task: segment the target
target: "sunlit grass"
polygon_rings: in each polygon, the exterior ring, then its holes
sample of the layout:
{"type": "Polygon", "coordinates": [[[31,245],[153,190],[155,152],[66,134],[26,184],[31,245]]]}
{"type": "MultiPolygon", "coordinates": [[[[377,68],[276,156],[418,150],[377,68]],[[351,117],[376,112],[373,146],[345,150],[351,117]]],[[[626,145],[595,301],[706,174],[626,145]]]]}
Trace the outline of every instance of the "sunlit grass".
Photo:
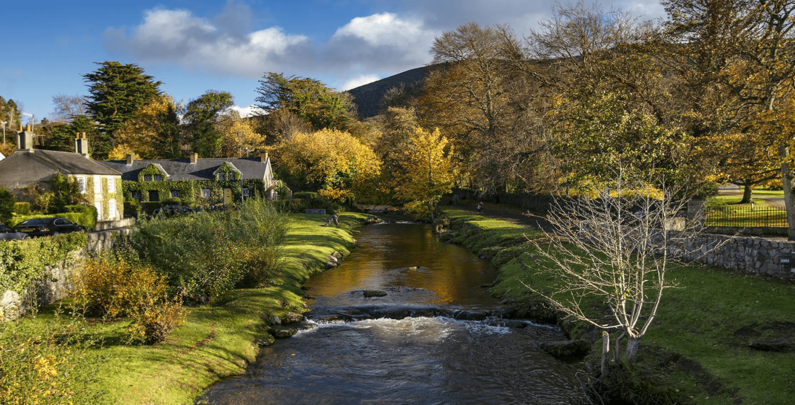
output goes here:
{"type": "MultiPolygon", "coordinates": [[[[120,321],[109,323],[94,320],[87,332],[104,343],[88,351],[85,361],[95,373],[96,381],[88,389],[101,393],[100,399],[91,403],[126,404],[191,404],[206,388],[223,378],[242,373],[247,365],[254,360],[259,350],[254,340],[268,336],[263,318],[267,315],[281,316],[290,311],[301,311],[303,307],[300,284],[314,273],[322,270],[327,256],[336,250],[346,255],[353,244],[351,232],[365,216],[360,214],[344,213],[340,215],[340,228],[322,226],[325,215],[290,214],[289,226],[283,249],[283,258],[279,268],[280,274],[268,288],[234,290],[224,295],[212,305],[192,307],[186,323],[173,332],[164,343],[153,346],[124,344],[124,332],[128,322],[120,321]]],[[[21,320],[35,325],[55,321],[53,310],[44,310],[38,317],[21,320]]]]}
{"type": "MultiPolygon", "coordinates": [[[[761,277],[699,266],[670,269],[667,276],[676,287],[665,291],[660,310],[648,333],[642,340],[638,358],[639,365],[659,376],[661,387],[673,390],[697,404],[731,404],[740,402],[750,404],[789,404],[795,396],[795,353],[760,352],[747,347],[751,341],[776,336],[777,332],[789,328],[795,334],[795,284],[765,279],[761,277]],[[743,330],[753,330],[759,333],[744,334],[743,330]],[[662,359],[673,359],[670,363],[661,364],[662,359]],[[695,363],[681,360],[683,356],[695,363]]],[[[518,242],[514,238],[519,234],[537,238],[541,234],[502,221],[487,219],[464,211],[446,210],[452,221],[458,227],[464,225],[470,229],[457,241],[476,252],[483,251],[494,253],[492,261],[499,266],[499,278],[491,293],[496,296],[521,300],[532,295],[522,283],[533,283],[541,288],[553,285],[557,281],[547,273],[533,271],[533,262],[528,255],[535,256],[531,244],[518,242]]],[[[591,302],[590,308],[596,312],[602,307],[599,302],[591,302]]]]}

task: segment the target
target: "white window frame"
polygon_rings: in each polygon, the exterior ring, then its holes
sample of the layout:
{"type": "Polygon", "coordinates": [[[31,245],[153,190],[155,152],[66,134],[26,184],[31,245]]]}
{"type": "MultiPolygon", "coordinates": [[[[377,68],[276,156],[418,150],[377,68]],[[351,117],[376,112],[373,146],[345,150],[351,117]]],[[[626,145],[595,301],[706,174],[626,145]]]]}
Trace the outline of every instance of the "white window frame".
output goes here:
{"type": "Polygon", "coordinates": [[[108,193],[116,193],[115,180],[115,179],[111,177],[107,177],[109,178],[106,178],[107,182],[107,185],[108,193]]]}
{"type": "Polygon", "coordinates": [[[202,197],[205,198],[211,198],[212,194],[212,193],[211,189],[207,188],[203,188],[202,191],[202,197]],[[206,195],[205,193],[206,190],[206,195]]]}
{"type": "Polygon", "coordinates": [[[248,188],[242,188],[242,190],[241,192],[243,197],[249,197],[250,193],[250,189],[248,188]]]}
{"type": "Polygon", "coordinates": [[[101,188],[102,177],[98,176],[95,176],[94,179],[94,193],[97,194],[101,194],[102,189],[101,188]]]}

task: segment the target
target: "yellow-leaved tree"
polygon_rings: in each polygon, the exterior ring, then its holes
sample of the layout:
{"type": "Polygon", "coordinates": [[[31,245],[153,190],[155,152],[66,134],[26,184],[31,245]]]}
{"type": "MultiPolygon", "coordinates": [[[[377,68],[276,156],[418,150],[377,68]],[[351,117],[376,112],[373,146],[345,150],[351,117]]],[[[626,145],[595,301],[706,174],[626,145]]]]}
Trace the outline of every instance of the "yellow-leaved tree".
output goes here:
{"type": "Polygon", "coordinates": [[[290,139],[283,142],[278,147],[281,167],[289,183],[299,185],[303,188],[318,190],[321,196],[340,202],[354,202],[357,196],[373,188],[374,180],[379,176],[381,163],[373,151],[349,133],[336,130],[325,129],[312,134],[296,133],[290,139]]]}
{"type": "Polygon", "coordinates": [[[253,122],[240,116],[238,112],[234,111],[229,111],[225,119],[222,119],[217,125],[223,135],[223,142],[221,146],[221,157],[250,157],[264,149],[266,136],[258,133],[254,128],[253,122]]]}
{"type": "MultiPolygon", "coordinates": [[[[147,159],[158,158],[180,158],[180,139],[178,114],[182,109],[182,102],[177,103],[170,95],[164,94],[155,98],[149,103],[140,108],[131,119],[126,122],[123,127],[116,131],[114,143],[121,151],[134,152],[142,157],[147,159]]],[[[119,151],[114,150],[118,156],[119,151]]]]}
{"type": "Polygon", "coordinates": [[[433,132],[429,132],[418,126],[410,135],[408,148],[404,151],[404,159],[400,162],[401,172],[395,174],[395,193],[398,198],[408,202],[405,205],[406,210],[423,216],[429,215],[434,220],[438,203],[444,193],[450,192],[455,178],[456,172],[452,159],[454,151],[452,145],[448,148],[448,141],[446,137],[442,136],[437,128],[433,132]]]}

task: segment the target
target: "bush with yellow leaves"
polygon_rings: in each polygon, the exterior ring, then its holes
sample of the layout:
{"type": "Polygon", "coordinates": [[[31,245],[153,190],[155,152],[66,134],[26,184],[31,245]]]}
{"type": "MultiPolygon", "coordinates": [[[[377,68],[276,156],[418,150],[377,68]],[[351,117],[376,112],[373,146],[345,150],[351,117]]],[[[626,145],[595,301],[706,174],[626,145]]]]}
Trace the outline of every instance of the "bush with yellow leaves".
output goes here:
{"type": "Polygon", "coordinates": [[[183,307],[181,297],[168,299],[166,279],[151,268],[131,263],[122,258],[117,258],[106,255],[88,260],[76,276],[73,296],[75,304],[91,313],[110,319],[129,317],[132,321],[128,329],[130,341],[144,341],[151,344],[162,342],[169,333],[184,322],[186,311],[183,307]]]}

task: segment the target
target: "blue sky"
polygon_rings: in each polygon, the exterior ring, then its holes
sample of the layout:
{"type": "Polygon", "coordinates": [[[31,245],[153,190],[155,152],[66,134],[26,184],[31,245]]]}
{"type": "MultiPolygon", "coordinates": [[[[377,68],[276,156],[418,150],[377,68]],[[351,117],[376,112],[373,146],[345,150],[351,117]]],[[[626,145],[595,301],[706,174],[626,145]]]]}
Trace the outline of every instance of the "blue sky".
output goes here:
{"type": "MultiPolygon", "coordinates": [[[[335,88],[343,90],[427,64],[432,60],[429,51],[434,37],[469,21],[481,24],[509,24],[521,38],[539,21],[550,18],[554,0],[316,0],[270,1],[263,0],[199,1],[46,1],[28,0],[9,2],[1,7],[4,15],[0,33],[5,38],[0,66],[0,96],[21,102],[26,112],[35,114],[37,120],[49,116],[53,109],[51,100],[54,95],[87,95],[82,76],[97,69],[94,63],[109,60],[138,64],[163,84],[162,89],[176,99],[187,102],[210,90],[229,91],[234,97],[237,106],[254,104],[258,79],[267,71],[317,78],[335,88]]],[[[664,17],[663,9],[656,0],[616,0],[600,2],[603,6],[624,9],[647,18],[664,17]]]]}

